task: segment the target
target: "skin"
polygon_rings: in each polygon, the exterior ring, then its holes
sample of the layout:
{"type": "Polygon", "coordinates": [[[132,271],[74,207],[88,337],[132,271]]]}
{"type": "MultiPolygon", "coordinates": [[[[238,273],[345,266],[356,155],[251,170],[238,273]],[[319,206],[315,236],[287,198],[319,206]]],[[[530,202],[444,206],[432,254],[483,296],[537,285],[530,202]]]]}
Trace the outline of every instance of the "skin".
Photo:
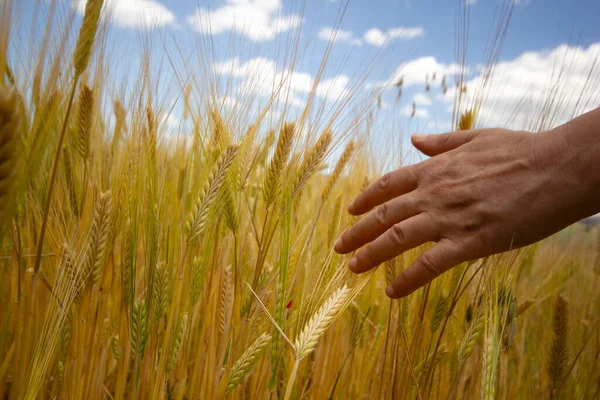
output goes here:
{"type": "Polygon", "coordinates": [[[357,251],[349,263],[349,268],[356,273],[365,272],[406,251],[428,242],[437,242],[393,280],[385,291],[390,298],[404,297],[460,263],[529,245],[543,239],[577,221],[600,211],[600,107],[555,129],[539,133],[493,129],[462,131],[438,135],[414,134],[412,144],[431,159],[389,172],[358,195],[348,207],[349,213],[356,216],[368,213],[339,237],[334,248],[337,253],[345,254],[357,251]]]}

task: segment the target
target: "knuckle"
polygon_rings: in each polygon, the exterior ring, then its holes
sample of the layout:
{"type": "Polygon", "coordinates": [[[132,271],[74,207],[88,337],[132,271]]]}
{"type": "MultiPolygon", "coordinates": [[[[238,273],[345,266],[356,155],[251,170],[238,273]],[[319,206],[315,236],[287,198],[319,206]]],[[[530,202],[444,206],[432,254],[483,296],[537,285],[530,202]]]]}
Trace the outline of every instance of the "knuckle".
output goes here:
{"type": "Polygon", "coordinates": [[[381,190],[386,190],[389,186],[391,178],[391,173],[387,173],[381,177],[378,182],[378,185],[381,190]]]}
{"type": "Polygon", "coordinates": [[[421,264],[424,268],[432,277],[437,277],[440,273],[440,272],[436,264],[429,253],[424,253],[420,258],[420,262],[421,264]]]}
{"type": "Polygon", "coordinates": [[[375,215],[376,219],[379,224],[383,224],[385,223],[388,211],[388,205],[385,203],[383,204],[377,208],[375,215]]]}
{"type": "Polygon", "coordinates": [[[396,245],[401,246],[405,243],[405,234],[403,226],[400,224],[394,224],[390,230],[390,235],[392,240],[396,245]]]}

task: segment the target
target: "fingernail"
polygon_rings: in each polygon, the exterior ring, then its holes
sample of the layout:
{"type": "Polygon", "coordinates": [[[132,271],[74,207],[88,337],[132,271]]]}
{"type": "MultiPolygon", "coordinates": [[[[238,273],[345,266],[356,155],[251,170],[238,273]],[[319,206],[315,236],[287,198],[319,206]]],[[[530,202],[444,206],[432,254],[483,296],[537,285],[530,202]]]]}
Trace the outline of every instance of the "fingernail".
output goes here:
{"type": "Polygon", "coordinates": [[[355,210],[355,207],[354,202],[352,202],[348,205],[347,209],[350,214],[353,214],[355,210]]]}
{"type": "Polygon", "coordinates": [[[391,284],[387,286],[386,291],[386,295],[391,298],[395,298],[395,292],[393,287],[391,284]]]}
{"type": "Polygon", "coordinates": [[[349,261],[348,265],[350,269],[354,272],[355,272],[356,266],[357,268],[358,260],[354,257],[349,261]]]}
{"type": "Polygon", "coordinates": [[[334,250],[337,252],[339,252],[341,245],[341,238],[338,238],[335,243],[334,246],[334,250]]]}
{"type": "Polygon", "coordinates": [[[412,135],[412,139],[415,141],[423,141],[426,137],[426,135],[421,133],[415,133],[412,135]]]}

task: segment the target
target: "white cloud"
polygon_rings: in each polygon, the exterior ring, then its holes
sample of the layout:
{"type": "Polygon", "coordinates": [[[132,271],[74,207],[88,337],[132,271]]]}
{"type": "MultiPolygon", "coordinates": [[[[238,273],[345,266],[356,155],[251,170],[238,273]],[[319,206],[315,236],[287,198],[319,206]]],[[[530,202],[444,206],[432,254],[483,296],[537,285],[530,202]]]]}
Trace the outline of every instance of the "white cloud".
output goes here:
{"type": "MultiPolygon", "coordinates": [[[[600,42],[585,48],[562,45],[550,50],[525,52],[515,59],[497,63],[494,67],[491,78],[484,91],[485,95],[484,102],[479,112],[478,121],[480,126],[497,126],[518,129],[539,129],[541,124],[540,116],[547,115],[542,127],[546,129],[564,122],[574,116],[600,106],[600,42]]],[[[484,81],[485,70],[480,67],[480,73],[466,83],[467,89],[465,105],[473,104],[475,94],[479,93],[484,81]]],[[[454,98],[456,88],[451,88],[444,100],[448,103],[454,98]]]]}
{"type": "Polygon", "coordinates": [[[351,31],[339,29],[334,29],[330,27],[324,27],[320,29],[318,34],[318,38],[324,40],[335,43],[338,42],[342,42],[349,43],[355,45],[361,45],[362,43],[361,39],[355,37],[351,31]]]}
{"type": "Polygon", "coordinates": [[[465,0],[465,5],[473,5],[477,3],[479,1],[477,0],[465,0]]]}
{"type": "Polygon", "coordinates": [[[333,78],[327,79],[320,82],[319,83],[316,90],[317,95],[326,99],[330,101],[334,101],[345,98],[349,95],[349,91],[347,87],[350,80],[346,75],[340,75],[333,78]]]}
{"type": "MultiPolygon", "coordinates": [[[[172,25],[176,24],[176,16],[166,6],[155,0],[105,0],[104,10],[110,15],[112,21],[119,26],[130,28],[145,28],[172,25]]],[[[83,14],[85,9],[86,0],[74,0],[77,9],[79,13],[83,14]]]]}
{"type": "Polygon", "coordinates": [[[389,29],[385,32],[377,28],[373,28],[364,33],[363,38],[365,42],[374,46],[381,47],[388,44],[397,39],[410,39],[422,36],[424,32],[423,27],[407,27],[405,28],[395,28],[389,29]]]}
{"type": "Polygon", "coordinates": [[[251,40],[255,41],[272,40],[279,34],[290,30],[296,27],[302,22],[302,18],[296,14],[283,15],[281,0],[225,0],[225,6],[211,10],[204,8],[198,8],[193,15],[187,18],[188,23],[197,31],[204,34],[218,34],[232,31],[246,36],[251,40]]]}
{"type": "MultiPolygon", "coordinates": [[[[407,87],[417,85],[425,85],[427,81],[427,77],[432,78],[435,73],[438,83],[445,75],[447,79],[447,85],[450,86],[454,81],[454,76],[460,73],[461,67],[455,63],[449,64],[438,62],[436,58],[432,56],[428,56],[411,60],[398,66],[394,73],[390,77],[387,81],[371,82],[367,84],[367,89],[387,88],[391,88],[395,86],[400,79],[402,79],[403,87],[407,87]]],[[[465,68],[465,73],[469,72],[469,68],[465,68]]]]}
{"type": "MultiPolygon", "coordinates": [[[[220,75],[235,77],[240,79],[239,89],[242,94],[259,96],[265,98],[270,98],[278,92],[283,96],[290,96],[285,99],[293,105],[299,106],[304,105],[301,96],[309,93],[313,90],[315,83],[311,75],[307,73],[278,68],[275,61],[262,57],[256,57],[242,63],[237,57],[221,63],[213,64],[213,70],[220,75]]],[[[326,79],[318,83],[315,89],[316,95],[329,101],[334,101],[349,95],[348,84],[350,79],[343,74],[335,77],[326,79]]]]}
{"type": "Polygon", "coordinates": [[[416,105],[427,106],[428,106],[432,104],[431,98],[430,96],[423,93],[416,93],[413,98],[413,100],[416,105]]]}

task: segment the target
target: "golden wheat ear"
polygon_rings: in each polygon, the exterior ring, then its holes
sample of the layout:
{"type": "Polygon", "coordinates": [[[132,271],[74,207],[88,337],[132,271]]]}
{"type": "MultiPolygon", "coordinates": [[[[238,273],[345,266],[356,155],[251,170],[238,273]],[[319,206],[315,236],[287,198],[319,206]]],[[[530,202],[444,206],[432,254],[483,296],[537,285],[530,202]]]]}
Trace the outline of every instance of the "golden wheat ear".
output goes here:
{"type": "Polygon", "coordinates": [[[109,229],[110,225],[112,209],[112,200],[110,191],[101,193],[95,207],[93,224],[90,239],[90,245],[87,258],[85,280],[91,274],[92,283],[97,283],[100,279],[108,250],[109,229]]]}
{"type": "Polygon", "coordinates": [[[92,48],[98,28],[104,0],[88,0],[86,4],[83,20],[80,30],[73,58],[74,62],[75,75],[80,76],[87,67],[91,54],[92,48]]]}
{"type": "Polygon", "coordinates": [[[334,185],[344,171],[345,168],[351,158],[356,146],[354,142],[350,141],[347,145],[339,159],[333,171],[330,176],[321,196],[322,202],[325,202],[329,196],[334,185]]]}
{"type": "Polygon", "coordinates": [[[560,294],[556,300],[554,308],[553,323],[553,340],[551,345],[550,354],[547,364],[547,368],[550,379],[550,399],[558,395],[557,391],[560,387],[569,363],[569,331],[568,308],[568,304],[565,298],[560,294]]]}
{"type": "Polygon", "coordinates": [[[296,198],[302,191],[308,181],[316,171],[323,161],[324,160],[330,145],[333,139],[332,132],[327,129],[321,136],[317,142],[305,156],[300,166],[297,171],[293,184],[292,198],[296,198]]]}
{"type": "Polygon", "coordinates": [[[227,173],[233,164],[239,147],[231,144],[216,163],[205,184],[199,194],[193,209],[190,214],[187,221],[188,235],[188,242],[200,235],[205,228],[208,217],[209,210],[217,198],[219,191],[227,176],[227,173]]]}
{"type": "Polygon", "coordinates": [[[336,291],[326,300],[318,311],[312,316],[298,336],[295,342],[296,356],[296,360],[301,360],[312,352],[316,347],[318,341],[327,328],[331,325],[347,304],[351,290],[345,285],[336,291]]]}
{"type": "Polygon", "coordinates": [[[470,130],[474,128],[475,122],[475,116],[476,118],[475,112],[473,109],[465,111],[462,115],[459,122],[458,129],[459,130],[470,130]]]}
{"type": "Polygon", "coordinates": [[[281,174],[285,167],[293,144],[295,131],[295,124],[293,123],[286,123],[280,132],[276,148],[267,170],[263,186],[263,195],[266,207],[270,206],[274,201],[279,191],[281,182],[281,174]]]}
{"type": "Polygon", "coordinates": [[[18,95],[14,92],[9,92],[4,89],[0,89],[0,228],[2,228],[9,218],[10,210],[14,205],[14,198],[15,172],[18,159],[19,131],[20,117],[18,95]]]}
{"type": "Polygon", "coordinates": [[[93,113],[94,99],[93,90],[85,84],[80,92],[79,103],[79,109],[77,121],[77,149],[80,156],[86,162],[90,153],[90,139],[93,121],[93,113]]]}
{"type": "Polygon", "coordinates": [[[226,389],[226,394],[231,392],[243,379],[251,371],[259,356],[267,346],[271,339],[271,334],[263,333],[239,358],[232,367],[228,377],[228,383],[226,389]]]}

